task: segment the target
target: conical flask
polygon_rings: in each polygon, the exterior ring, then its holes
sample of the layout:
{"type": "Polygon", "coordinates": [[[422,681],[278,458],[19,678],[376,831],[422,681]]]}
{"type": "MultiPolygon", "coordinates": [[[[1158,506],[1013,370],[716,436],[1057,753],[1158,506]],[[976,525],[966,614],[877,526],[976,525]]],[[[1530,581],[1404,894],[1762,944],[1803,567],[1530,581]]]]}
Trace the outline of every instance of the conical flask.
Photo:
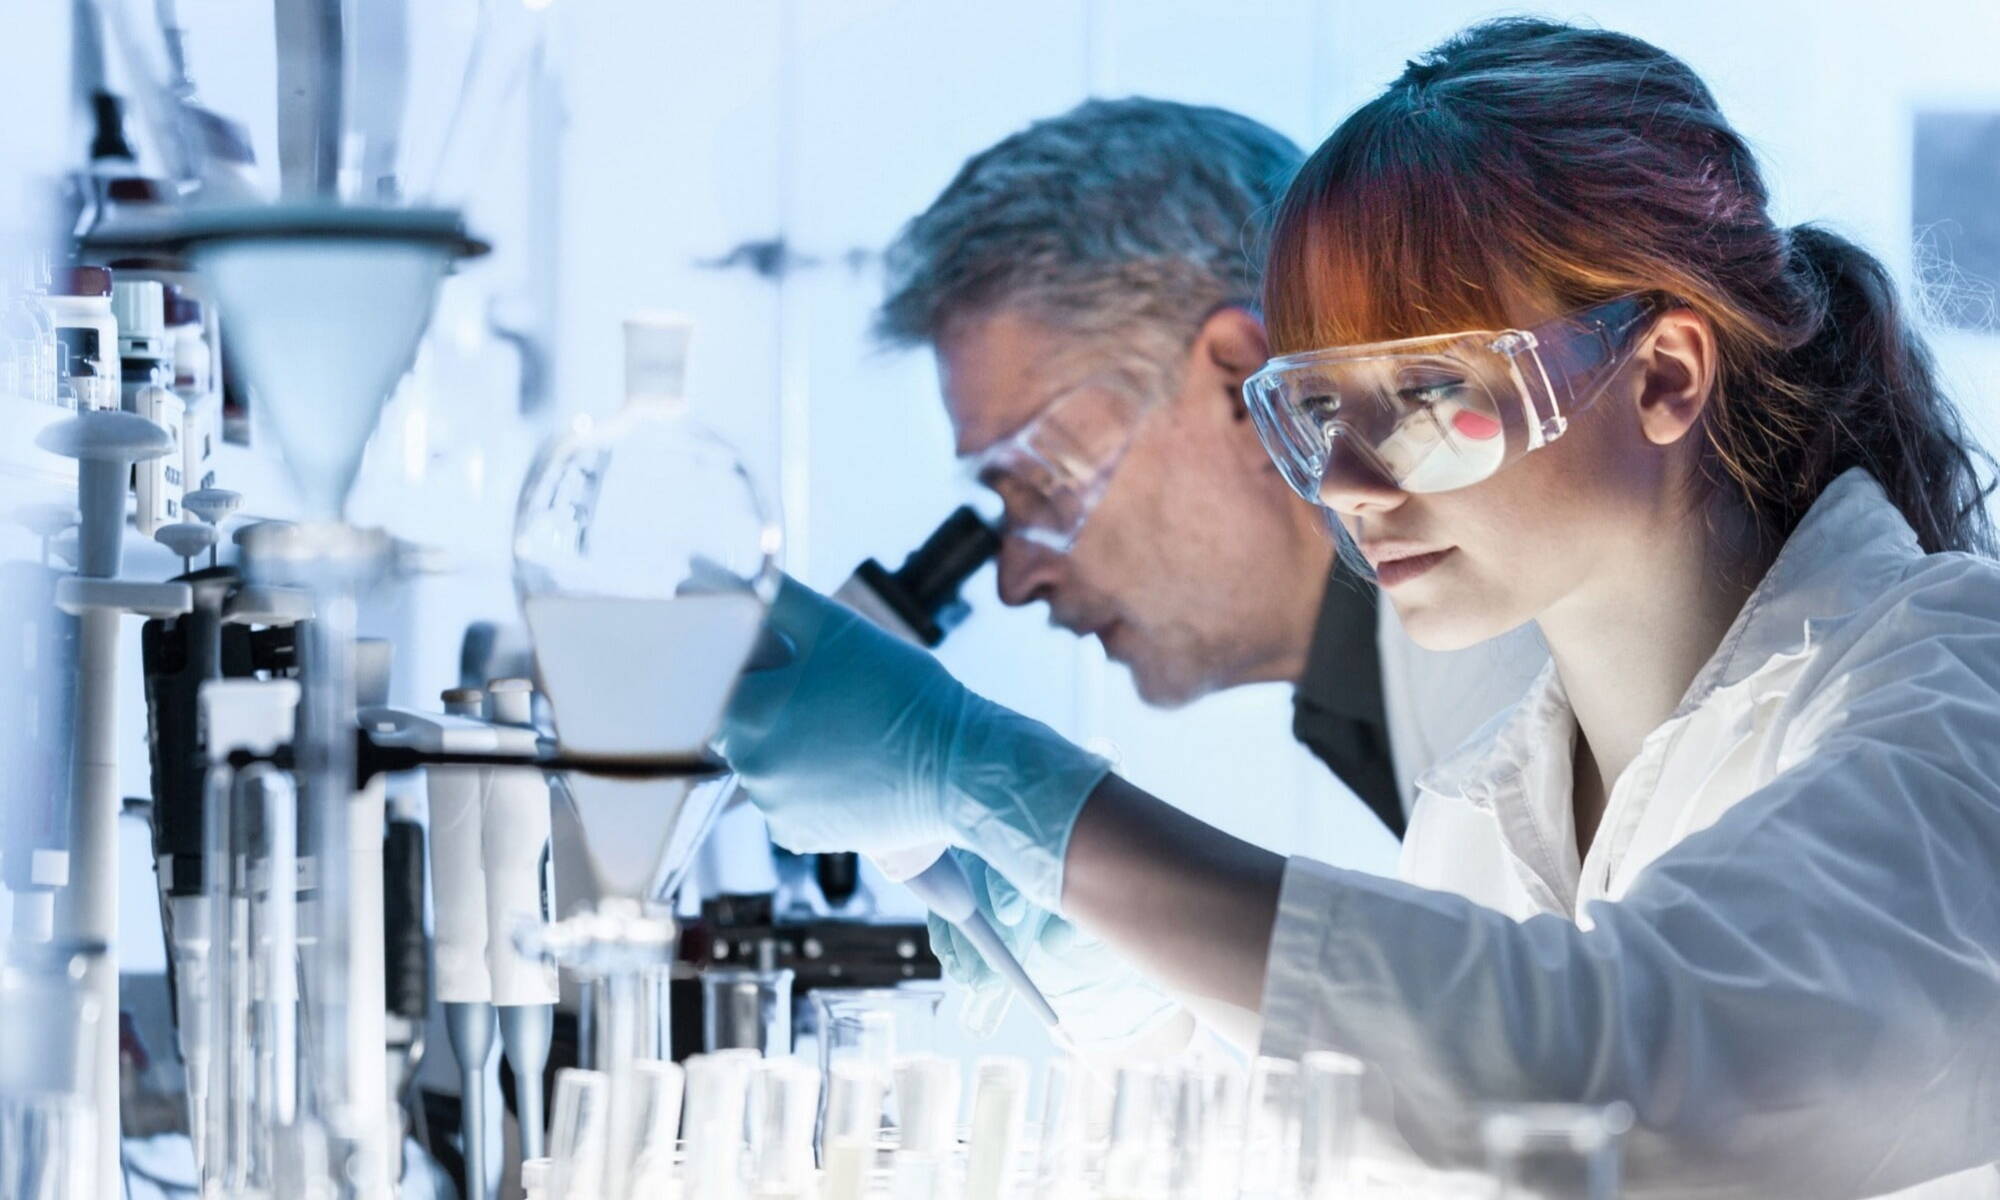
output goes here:
{"type": "MultiPolygon", "coordinates": [[[[713,736],[778,585],[779,529],[734,450],[693,417],[682,392],[690,325],[682,318],[648,314],[626,323],[627,401],[606,423],[582,421],[547,447],[528,476],[517,513],[514,553],[517,591],[562,750],[569,756],[630,761],[701,754],[713,736]]],[[[727,788],[716,781],[621,780],[574,772],[568,780],[574,811],[567,814],[583,844],[590,897],[646,901],[667,895],[678,882],[727,788]]]]}

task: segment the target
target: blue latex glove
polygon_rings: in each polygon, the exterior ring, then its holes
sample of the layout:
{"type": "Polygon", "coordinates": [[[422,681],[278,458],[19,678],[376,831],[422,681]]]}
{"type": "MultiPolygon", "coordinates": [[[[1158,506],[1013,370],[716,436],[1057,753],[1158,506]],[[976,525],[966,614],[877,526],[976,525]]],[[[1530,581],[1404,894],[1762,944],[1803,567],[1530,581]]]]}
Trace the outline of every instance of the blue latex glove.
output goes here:
{"type": "MultiPolygon", "coordinates": [[[[1180,1006],[1111,948],[1059,916],[1035,904],[975,854],[953,850],[983,911],[1062,1020],[1065,1036],[1085,1050],[1108,1049],[1136,1040],[1172,1018],[1180,1006]]],[[[1013,994],[1005,980],[988,967],[978,951],[956,927],[933,915],[929,917],[930,940],[948,976],[971,991],[962,1010],[965,1025],[979,1035],[992,1034],[1013,994]]]]}
{"type": "Polygon", "coordinates": [[[877,853],[936,843],[967,847],[999,867],[1036,903],[1053,910],[1060,900],[1062,862],[1077,813],[1110,766],[1036,722],[979,697],[958,683],[930,654],[879,630],[843,606],[786,578],[767,618],[767,628],[792,648],[787,662],[745,672],[729,705],[718,744],[780,845],[799,852],[850,850],[877,853]]]}

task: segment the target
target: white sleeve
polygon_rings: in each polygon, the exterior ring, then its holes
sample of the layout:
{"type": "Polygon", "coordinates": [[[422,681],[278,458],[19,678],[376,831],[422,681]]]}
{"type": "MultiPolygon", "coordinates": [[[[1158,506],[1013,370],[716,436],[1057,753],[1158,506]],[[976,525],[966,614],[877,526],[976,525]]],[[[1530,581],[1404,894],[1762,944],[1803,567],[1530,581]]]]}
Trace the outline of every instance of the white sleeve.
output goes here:
{"type": "Polygon", "coordinates": [[[1591,905],[1584,927],[1552,915],[1518,922],[1459,897],[1294,859],[1286,871],[1266,982],[1264,1052],[1288,1056],[1326,1046],[1372,1062],[1393,1087],[1396,1131],[1433,1162],[1464,1163],[1475,1152],[1474,1105],[1515,1100],[1629,1101],[1639,1118],[1626,1158],[1630,1194],[1812,1198],[1872,1196],[1994,1160],[2000,1145],[2000,639],[1992,619],[1946,619],[1841,668],[1800,699],[1774,780],[1653,863],[1621,901],[1591,905]]]}

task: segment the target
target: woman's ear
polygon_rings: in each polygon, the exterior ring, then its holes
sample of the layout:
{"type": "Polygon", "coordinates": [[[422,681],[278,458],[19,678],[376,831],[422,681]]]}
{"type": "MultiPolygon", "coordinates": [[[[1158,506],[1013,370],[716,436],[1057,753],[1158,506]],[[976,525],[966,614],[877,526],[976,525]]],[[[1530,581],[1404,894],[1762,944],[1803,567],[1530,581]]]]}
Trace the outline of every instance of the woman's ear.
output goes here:
{"type": "Polygon", "coordinates": [[[1248,420],[1248,414],[1241,397],[1241,388],[1246,379],[1264,366],[1269,357],[1268,341],[1261,320],[1247,309],[1232,306],[1219,309],[1208,317],[1197,336],[1194,349],[1198,361],[1206,364],[1219,379],[1234,420],[1248,420]]]}
{"type": "Polygon", "coordinates": [[[1646,343],[1635,357],[1642,382],[1638,402],[1642,430],[1651,443],[1664,446],[1679,442],[1694,429],[1712,395],[1717,374],[1717,347],[1713,329],[1706,318],[1688,309],[1674,308],[1657,319],[1646,343]]]}

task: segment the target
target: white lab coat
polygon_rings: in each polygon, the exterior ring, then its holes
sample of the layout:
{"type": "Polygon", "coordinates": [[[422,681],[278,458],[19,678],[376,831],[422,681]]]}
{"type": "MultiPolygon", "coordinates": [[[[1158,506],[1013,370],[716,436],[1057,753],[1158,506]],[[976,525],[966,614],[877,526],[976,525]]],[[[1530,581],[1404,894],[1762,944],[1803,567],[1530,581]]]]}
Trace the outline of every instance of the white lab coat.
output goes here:
{"type": "Polygon", "coordinates": [[[1365,1058],[1393,1088],[1394,1130],[1429,1159],[1464,1163],[1477,1156],[1473,1106],[1508,1099],[1629,1100],[1639,1117],[1625,1156],[1630,1195],[1819,1200],[1873,1196],[2000,1197],[2000,961],[2000,565],[1965,555],[1922,555],[1909,528],[1868,475],[1853,470],[1833,482],[1805,518],[1675,712],[1617,780],[1587,859],[1576,856],[1569,773],[1574,720],[1552,668],[1490,732],[1428,774],[1395,882],[1294,859],[1285,872],[1263,1005],[1265,1052],[1288,1057],[1330,1046],[1365,1058]]]}

